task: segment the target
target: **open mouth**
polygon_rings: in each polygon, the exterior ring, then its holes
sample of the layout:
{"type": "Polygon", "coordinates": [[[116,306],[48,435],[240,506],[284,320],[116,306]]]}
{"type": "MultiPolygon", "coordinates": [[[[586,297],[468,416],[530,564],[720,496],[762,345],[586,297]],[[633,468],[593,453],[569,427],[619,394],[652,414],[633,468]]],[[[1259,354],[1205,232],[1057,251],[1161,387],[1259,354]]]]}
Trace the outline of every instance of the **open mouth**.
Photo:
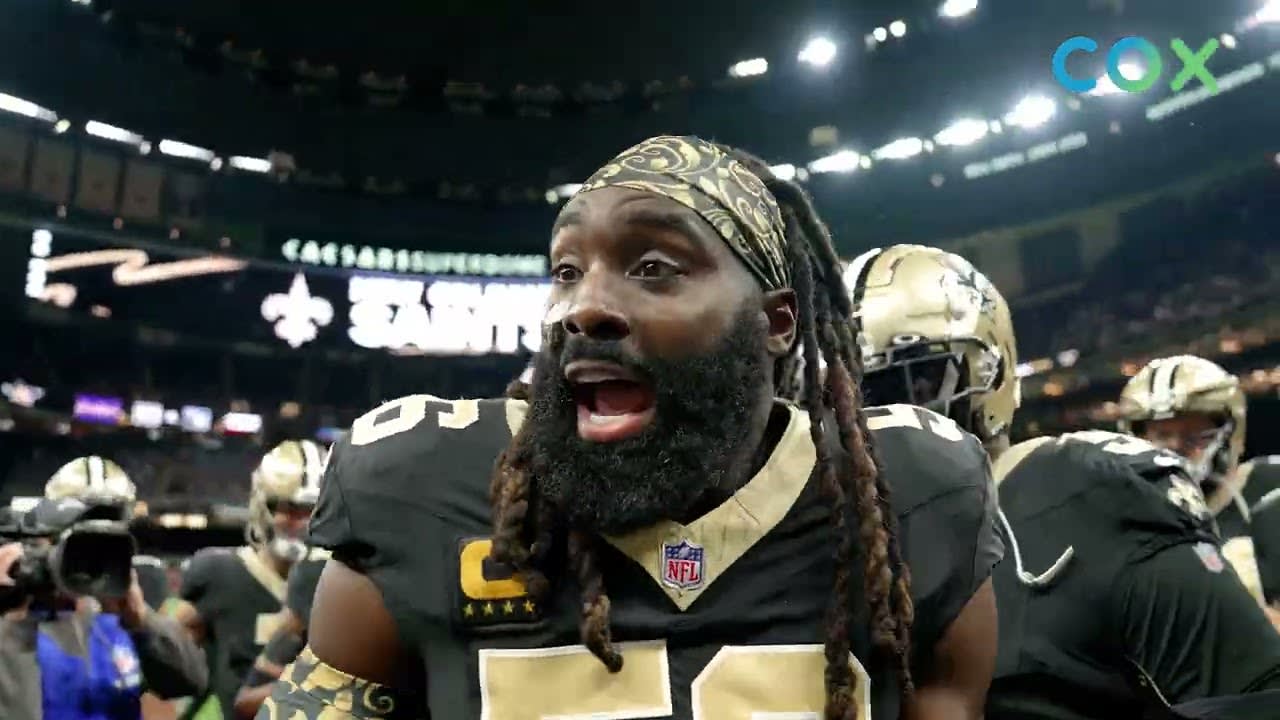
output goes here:
{"type": "Polygon", "coordinates": [[[577,408],[578,432],[581,438],[590,442],[613,442],[633,436],[643,431],[654,418],[656,397],[651,385],[619,365],[596,361],[576,361],[568,365],[565,374],[570,383],[577,408]]]}

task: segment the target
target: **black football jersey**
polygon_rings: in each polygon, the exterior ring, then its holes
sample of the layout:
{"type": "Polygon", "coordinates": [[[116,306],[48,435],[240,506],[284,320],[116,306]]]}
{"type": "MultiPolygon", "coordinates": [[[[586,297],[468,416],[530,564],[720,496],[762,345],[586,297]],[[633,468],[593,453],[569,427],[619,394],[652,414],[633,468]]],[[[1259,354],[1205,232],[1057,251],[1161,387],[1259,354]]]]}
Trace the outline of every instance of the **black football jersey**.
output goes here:
{"type": "Polygon", "coordinates": [[[1246,494],[1259,496],[1251,505],[1250,520],[1250,535],[1253,541],[1257,566],[1260,576],[1261,588],[1267,602],[1274,604],[1280,602],[1280,455],[1253,459],[1245,466],[1250,468],[1249,480],[1245,490],[1246,494]]]}
{"type": "Polygon", "coordinates": [[[1256,458],[1242,464],[1234,474],[1232,480],[1210,496],[1209,501],[1210,508],[1214,511],[1220,534],[1227,541],[1237,537],[1246,537],[1250,536],[1251,513],[1249,509],[1258,503],[1269,492],[1280,489],[1280,456],[1265,456],[1256,458]]]}
{"type": "MultiPolygon", "coordinates": [[[[671,522],[598,542],[615,639],[624,657],[624,669],[612,676],[579,642],[579,591],[572,579],[552,570],[556,588],[546,599],[531,598],[517,576],[490,560],[488,485],[492,467],[524,418],[525,403],[515,400],[443,401],[425,395],[391,402],[361,418],[333,451],[310,528],[311,541],[361,569],[377,584],[406,644],[418,650],[426,666],[431,717],[441,720],[571,716],[680,718],[820,713],[824,706],[824,615],[833,575],[829,506],[812,478],[816,460],[807,414],[788,404],[789,425],[762,470],[727,502],[687,525],[671,522]]],[[[868,409],[869,424],[890,483],[916,602],[915,657],[922,660],[990,572],[1002,553],[994,525],[994,492],[987,459],[978,441],[943,416],[907,406],[868,409]]],[[[869,634],[858,629],[851,645],[861,717],[898,717],[900,692],[888,661],[871,661],[869,634]]],[[[865,611],[851,610],[853,629],[866,628],[865,611]]],[[[851,587],[862,587],[856,567],[851,587]]]]}
{"type": "Polygon", "coordinates": [[[1000,617],[1000,650],[987,708],[988,720],[1035,718],[1062,720],[1141,717],[1145,706],[1244,691],[1271,681],[1280,673],[1280,640],[1221,553],[1209,511],[1197,484],[1190,480],[1181,458],[1133,437],[1098,431],[1035,439],[1010,448],[995,463],[1001,508],[1012,534],[1009,557],[993,572],[1000,617]]]}
{"type": "Polygon", "coordinates": [[[286,599],[285,606],[302,619],[304,626],[309,622],[312,602],[319,579],[330,553],[327,549],[313,547],[309,549],[305,559],[297,563],[291,568],[287,581],[286,599]]]}
{"type": "Polygon", "coordinates": [[[180,596],[195,606],[206,627],[205,646],[210,676],[210,691],[217,696],[224,713],[229,716],[237,690],[261,650],[278,624],[286,590],[286,580],[267,565],[253,547],[234,548],[205,548],[191,558],[184,574],[180,596]]]}

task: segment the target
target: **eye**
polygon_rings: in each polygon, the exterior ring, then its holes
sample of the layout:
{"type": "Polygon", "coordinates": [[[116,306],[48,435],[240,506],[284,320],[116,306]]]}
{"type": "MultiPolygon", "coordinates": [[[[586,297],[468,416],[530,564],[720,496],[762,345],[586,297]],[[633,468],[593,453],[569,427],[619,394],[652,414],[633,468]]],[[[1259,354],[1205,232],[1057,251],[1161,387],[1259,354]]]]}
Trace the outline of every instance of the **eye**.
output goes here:
{"type": "Polygon", "coordinates": [[[581,270],[571,264],[563,263],[554,268],[551,274],[555,283],[571,283],[576,281],[581,278],[581,270]]]}
{"type": "Polygon", "coordinates": [[[672,264],[664,261],[651,259],[643,261],[636,266],[631,275],[642,279],[653,280],[669,279],[681,274],[679,268],[672,264]]]}

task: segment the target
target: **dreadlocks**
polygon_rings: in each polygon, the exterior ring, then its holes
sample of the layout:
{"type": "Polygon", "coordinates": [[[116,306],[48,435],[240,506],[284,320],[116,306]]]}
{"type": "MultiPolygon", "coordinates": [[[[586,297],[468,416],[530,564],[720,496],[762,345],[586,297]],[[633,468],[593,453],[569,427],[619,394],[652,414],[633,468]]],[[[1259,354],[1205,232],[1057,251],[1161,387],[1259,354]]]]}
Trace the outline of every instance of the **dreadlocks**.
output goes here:
{"type": "MultiPolygon", "coordinates": [[[[826,620],[825,654],[826,716],[827,720],[857,719],[854,679],[850,663],[850,586],[856,552],[862,559],[863,595],[871,622],[870,634],[877,651],[895,660],[903,696],[912,690],[909,650],[913,615],[909,575],[896,540],[896,522],[870,439],[860,395],[861,357],[850,322],[852,308],[841,279],[841,267],[829,233],[802,188],[776,177],[762,160],[733,148],[719,147],[762,180],[777,201],[785,228],[786,263],[798,303],[801,354],[778,359],[774,368],[777,395],[800,399],[808,412],[822,490],[829,500],[835,571],[826,620]],[[820,361],[826,364],[825,384],[819,373],[820,361]]],[[[552,547],[562,547],[581,591],[580,633],[583,644],[614,673],[622,668],[622,657],[612,643],[609,616],[610,603],[594,548],[597,539],[576,529],[561,541],[556,535],[557,510],[541,493],[531,471],[530,424],[525,422],[497,461],[489,488],[494,522],[492,556],[521,573],[532,596],[545,594],[551,586],[545,571],[552,547]]],[[[507,394],[521,393],[513,384],[507,394]]]]}

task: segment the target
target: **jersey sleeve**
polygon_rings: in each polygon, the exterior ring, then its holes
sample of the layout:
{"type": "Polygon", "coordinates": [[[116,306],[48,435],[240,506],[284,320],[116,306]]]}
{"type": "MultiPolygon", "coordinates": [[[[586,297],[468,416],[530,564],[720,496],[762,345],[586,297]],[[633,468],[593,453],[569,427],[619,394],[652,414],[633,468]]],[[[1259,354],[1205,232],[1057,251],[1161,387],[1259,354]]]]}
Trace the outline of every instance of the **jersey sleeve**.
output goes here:
{"type": "Polygon", "coordinates": [[[997,498],[989,461],[981,442],[945,417],[921,408],[897,405],[868,409],[868,420],[892,496],[904,558],[911,573],[912,594],[917,612],[912,636],[917,658],[929,657],[933,647],[1004,556],[1004,544],[996,528],[997,498]]]}
{"type": "Polygon", "coordinates": [[[1280,637],[1212,542],[1171,546],[1124,570],[1117,578],[1116,604],[1117,632],[1126,655],[1170,702],[1182,702],[1198,698],[1247,692],[1280,682],[1280,637]]]}
{"type": "Polygon", "coordinates": [[[296,564],[289,573],[286,592],[286,606],[300,618],[304,624],[309,624],[312,601],[327,558],[327,552],[313,548],[306,559],[296,564]]]}
{"type": "Polygon", "coordinates": [[[1261,498],[1251,510],[1251,533],[1262,592],[1266,601],[1272,604],[1280,603],[1280,490],[1272,490],[1261,498]]]}

